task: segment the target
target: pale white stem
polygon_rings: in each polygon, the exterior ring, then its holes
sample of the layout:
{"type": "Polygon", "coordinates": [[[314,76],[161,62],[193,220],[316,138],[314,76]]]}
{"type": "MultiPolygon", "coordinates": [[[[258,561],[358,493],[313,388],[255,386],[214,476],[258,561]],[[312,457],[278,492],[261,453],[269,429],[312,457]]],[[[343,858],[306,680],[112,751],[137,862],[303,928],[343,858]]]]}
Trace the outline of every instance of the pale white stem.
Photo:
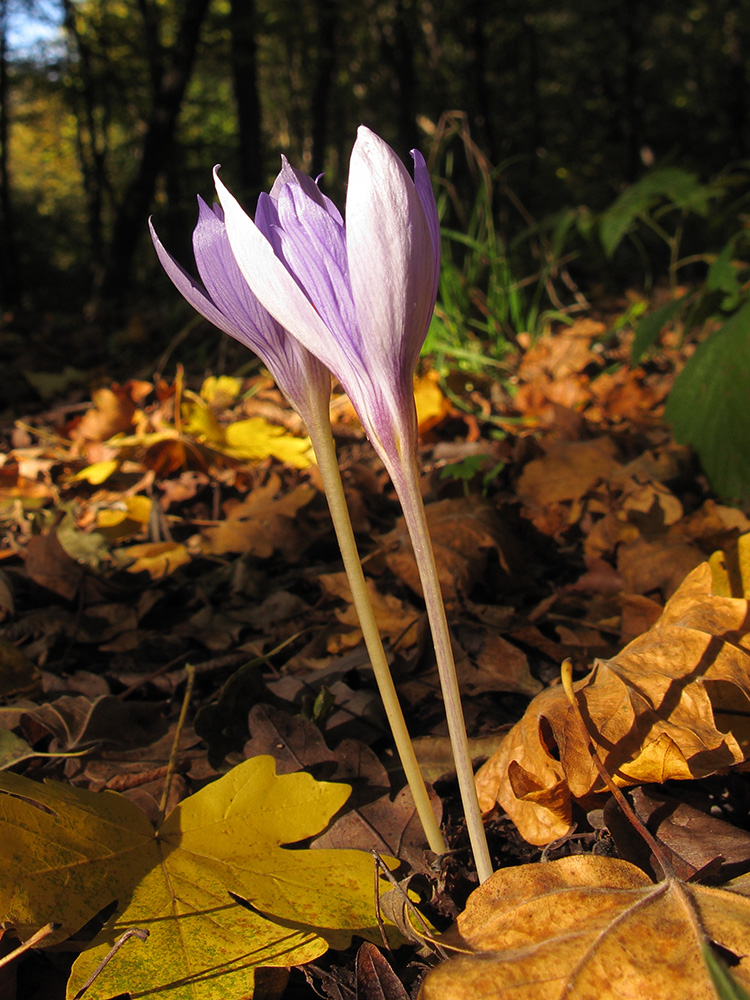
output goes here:
{"type": "Polygon", "coordinates": [[[430,849],[437,854],[445,853],[447,848],[433,810],[406,725],[376,622],[361,565],[344,492],[329,420],[327,413],[324,419],[313,420],[307,415],[308,430],[314,449],[335,531],[367,650],[400,760],[430,849]]]}
{"type": "Polygon", "coordinates": [[[451,642],[433,549],[419,485],[419,475],[415,460],[406,458],[398,470],[389,470],[401,504],[415,555],[433,640],[446,717],[460,792],[472,851],[480,883],[486,880],[492,875],[492,866],[477,795],[451,642]]]}

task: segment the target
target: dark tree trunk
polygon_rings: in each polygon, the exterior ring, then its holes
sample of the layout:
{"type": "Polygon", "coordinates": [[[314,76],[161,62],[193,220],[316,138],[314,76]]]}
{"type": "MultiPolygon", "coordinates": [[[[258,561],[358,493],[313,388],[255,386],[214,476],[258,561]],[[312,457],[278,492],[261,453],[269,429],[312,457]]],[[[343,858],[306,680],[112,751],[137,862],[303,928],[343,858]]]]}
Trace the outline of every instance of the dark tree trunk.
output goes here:
{"type": "Polygon", "coordinates": [[[486,65],[487,61],[486,56],[487,45],[484,24],[487,13],[487,6],[484,0],[472,0],[469,9],[469,16],[468,34],[471,45],[470,66],[471,87],[473,98],[472,130],[479,145],[485,149],[492,163],[497,162],[498,152],[493,124],[491,101],[487,84],[486,65]]]}
{"type": "Polygon", "coordinates": [[[639,0],[624,0],[620,6],[621,18],[620,27],[625,39],[625,48],[623,94],[623,109],[621,119],[622,134],[625,146],[626,179],[631,183],[635,181],[640,171],[640,151],[646,142],[643,124],[639,60],[641,45],[641,30],[640,26],[641,8],[639,0]]]}
{"type": "Polygon", "coordinates": [[[78,29],[77,14],[73,0],[64,0],[65,26],[74,44],[78,57],[78,82],[74,86],[75,98],[78,104],[76,111],[76,141],[87,207],[87,225],[92,260],[101,261],[104,256],[103,217],[104,196],[108,186],[106,167],[107,148],[106,139],[97,121],[98,87],[93,68],[92,52],[78,29]]]}
{"type": "Polygon", "coordinates": [[[729,65],[727,74],[726,107],[728,120],[729,148],[730,155],[738,159],[747,156],[748,148],[747,52],[748,47],[747,18],[743,16],[742,5],[735,0],[730,0],[723,19],[724,47],[729,59],[729,65]]]}
{"type": "Polygon", "coordinates": [[[397,101],[395,113],[398,151],[403,157],[409,149],[417,147],[419,138],[416,120],[417,96],[417,84],[414,53],[417,34],[414,27],[414,11],[413,0],[396,0],[389,33],[383,35],[382,49],[385,60],[393,73],[397,101]]]}
{"type": "Polygon", "coordinates": [[[104,302],[114,301],[127,294],[135,252],[146,231],[146,221],[158,179],[166,167],[172,146],[180,110],[194,62],[202,23],[211,0],[185,0],[182,19],[173,48],[164,53],[163,67],[155,94],[151,115],[147,125],[137,169],[115,218],[110,253],[99,285],[98,298],[104,302]]]}
{"type": "Polygon", "coordinates": [[[336,61],[336,43],[338,8],[336,0],[317,0],[317,62],[315,80],[312,92],[312,176],[324,173],[326,153],[329,135],[328,131],[330,95],[336,61]]]}
{"type": "Polygon", "coordinates": [[[8,158],[9,110],[9,85],[7,39],[7,0],[0,0],[0,224],[2,228],[2,236],[0,240],[0,300],[5,308],[14,307],[20,301],[21,293],[20,276],[16,262],[14,228],[8,158]]]}
{"type": "Polygon", "coordinates": [[[229,14],[233,87],[237,114],[238,136],[238,147],[240,162],[240,189],[238,193],[250,206],[263,188],[265,179],[261,105],[258,86],[257,43],[257,10],[254,0],[231,0],[229,14]]]}

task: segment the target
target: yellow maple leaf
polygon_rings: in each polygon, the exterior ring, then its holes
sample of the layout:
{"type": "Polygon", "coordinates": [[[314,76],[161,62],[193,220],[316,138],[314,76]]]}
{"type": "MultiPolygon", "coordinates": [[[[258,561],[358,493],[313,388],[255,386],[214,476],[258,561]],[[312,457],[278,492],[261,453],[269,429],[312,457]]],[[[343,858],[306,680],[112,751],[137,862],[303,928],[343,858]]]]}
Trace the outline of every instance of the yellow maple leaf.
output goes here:
{"type": "Polygon", "coordinates": [[[373,859],[365,852],[350,850],[283,850],[282,846],[318,834],[348,798],[350,786],[316,781],[305,772],[276,776],[273,758],[263,755],[246,761],[178,805],[156,830],[137,806],[116,792],[98,794],[51,781],[40,784],[10,772],[0,776],[0,918],[24,938],[52,918],[61,928],[44,943],[58,944],[115,900],[115,911],[97,937],[75,962],[66,994],[71,999],[124,931],[134,927],[149,931],[149,941],[126,946],[98,977],[93,998],[125,993],[171,1000],[202,1000],[253,995],[254,968],[300,964],[318,957],[330,947],[347,947],[353,933],[379,940],[373,888],[373,859]],[[251,904],[252,909],[235,902],[230,892],[251,904]]]}
{"type": "Polygon", "coordinates": [[[242,389],[242,380],[229,376],[209,376],[204,381],[200,390],[200,397],[213,406],[228,406],[237,398],[242,389]]]}
{"type": "Polygon", "coordinates": [[[272,424],[260,417],[255,417],[227,425],[225,433],[225,446],[222,450],[232,457],[257,461],[261,461],[270,456],[299,469],[309,468],[313,461],[312,447],[309,437],[300,438],[290,434],[282,427],[272,424]]]}

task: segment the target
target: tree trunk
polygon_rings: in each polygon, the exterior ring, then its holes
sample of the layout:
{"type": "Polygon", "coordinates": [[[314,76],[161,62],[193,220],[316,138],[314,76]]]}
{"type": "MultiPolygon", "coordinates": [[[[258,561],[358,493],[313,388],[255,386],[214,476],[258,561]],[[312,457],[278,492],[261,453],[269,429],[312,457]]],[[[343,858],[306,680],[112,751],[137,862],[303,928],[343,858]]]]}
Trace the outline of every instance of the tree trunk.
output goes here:
{"type": "Polygon", "coordinates": [[[315,81],[312,92],[312,175],[316,176],[324,172],[328,140],[329,100],[336,60],[336,38],[338,9],[336,0],[320,0],[317,4],[317,61],[315,81]]]}
{"type": "Polygon", "coordinates": [[[257,47],[257,12],[255,0],[230,0],[229,19],[231,43],[231,66],[237,117],[240,170],[238,195],[249,204],[253,203],[263,188],[265,179],[262,131],[262,115],[258,84],[257,47]]]}
{"type": "Polygon", "coordinates": [[[0,0],[0,224],[2,228],[2,239],[0,239],[0,300],[5,308],[11,308],[19,303],[21,295],[21,289],[14,247],[14,220],[12,211],[8,155],[9,121],[9,85],[7,43],[7,0],[0,0]]]}
{"type": "Polygon", "coordinates": [[[165,168],[171,151],[179,114],[194,62],[202,23],[211,0],[185,0],[183,14],[174,47],[164,54],[163,70],[155,93],[151,115],[147,125],[137,170],[127,190],[114,222],[112,240],[107,262],[99,284],[98,299],[104,302],[112,302],[126,295],[131,275],[134,256],[139,243],[146,233],[146,221],[158,179],[165,168]]]}

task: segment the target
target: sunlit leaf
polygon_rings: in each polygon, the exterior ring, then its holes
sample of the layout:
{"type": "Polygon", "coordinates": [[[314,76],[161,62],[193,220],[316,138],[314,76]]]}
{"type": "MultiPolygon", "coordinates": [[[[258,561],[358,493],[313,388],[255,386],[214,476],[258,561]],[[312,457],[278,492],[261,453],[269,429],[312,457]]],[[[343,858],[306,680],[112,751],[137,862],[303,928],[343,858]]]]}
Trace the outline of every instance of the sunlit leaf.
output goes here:
{"type": "Polygon", "coordinates": [[[116,901],[116,910],[92,945],[75,962],[67,993],[72,998],[120,935],[131,926],[150,931],[148,942],[123,949],[97,980],[91,1000],[124,992],[173,1000],[202,1000],[251,995],[254,967],[299,964],[317,957],[330,946],[345,948],[354,932],[378,941],[372,858],[365,852],[284,850],[281,845],[310,837],[322,830],[350,794],[347,785],[317,782],[305,772],[276,776],[272,757],[252,757],[177,806],[156,830],[130,800],[112,792],[100,794],[52,782],[40,784],[14,774],[0,774],[0,919],[13,925],[22,939],[50,919],[62,925],[49,944],[71,935],[104,907],[116,901]],[[252,910],[236,902],[230,892],[250,902],[252,910]]]}

